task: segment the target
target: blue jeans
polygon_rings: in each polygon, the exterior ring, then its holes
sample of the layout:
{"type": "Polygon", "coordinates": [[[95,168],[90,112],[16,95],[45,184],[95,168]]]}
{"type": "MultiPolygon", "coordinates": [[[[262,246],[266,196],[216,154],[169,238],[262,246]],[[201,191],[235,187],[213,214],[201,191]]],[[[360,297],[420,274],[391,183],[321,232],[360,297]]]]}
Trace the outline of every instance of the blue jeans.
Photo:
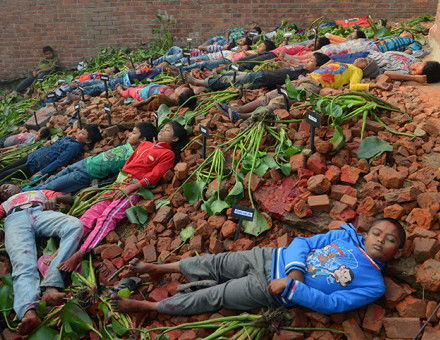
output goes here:
{"type": "Polygon", "coordinates": [[[200,68],[206,68],[212,70],[222,65],[227,65],[231,64],[231,61],[227,59],[218,59],[220,60],[206,61],[205,61],[194,63],[190,65],[182,67],[182,71],[189,71],[196,68],[202,69],[200,68]]]}
{"type": "Polygon", "coordinates": [[[92,178],[88,174],[85,167],[85,160],[82,160],[70,165],[55,175],[50,177],[43,183],[27,190],[40,190],[45,189],[65,193],[69,193],[77,191],[83,188],[87,187],[91,184],[92,178]]]}
{"type": "MultiPolygon", "coordinates": [[[[264,87],[264,81],[262,72],[237,72],[234,86],[243,86],[246,88],[254,89],[264,87]]],[[[209,77],[205,79],[205,86],[209,88],[214,91],[220,90],[224,90],[231,86],[231,83],[233,83],[234,77],[234,71],[229,71],[219,77],[209,77]]]]}
{"type": "Polygon", "coordinates": [[[168,62],[168,63],[173,65],[183,58],[183,51],[180,47],[176,46],[172,46],[166,53],[166,54],[153,61],[152,64],[155,66],[163,62],[168,62]]]}
{"type": "Polygon", "coordinates": [[[63,276],[57,268],[60,263],[68,259],[76,250],[82,238],[83,232],[82,224],[77,218],[53,211],[42,211],[42,207],[38,206],[9,214],[5,220],[5,244],[12,266],[12,273],[14,296],[14,309],[19,319],[22,319],[27,310],[36,308],[40,299],[40,287],[49,287],[64,288],[63,276]],[[46,276],[41,283],[37,265],[36,237],[60,237],[60,245],[57,256],[51,262],[46,276]]]}

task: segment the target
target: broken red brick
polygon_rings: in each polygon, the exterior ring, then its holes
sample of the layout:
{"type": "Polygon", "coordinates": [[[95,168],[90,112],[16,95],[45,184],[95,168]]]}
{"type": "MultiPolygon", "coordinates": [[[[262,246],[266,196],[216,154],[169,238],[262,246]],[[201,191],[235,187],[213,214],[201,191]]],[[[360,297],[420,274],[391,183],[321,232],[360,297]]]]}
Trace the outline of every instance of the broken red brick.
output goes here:
{"type": "Polygon", "coordinates": [[[101,256],[104,259],[112,259],[117,257],[121,255],[123,251],[123,249],[116,244],[111,244],[102,251],[101,256]]]}
{"type": "Polygon", "coordinates": [[[155,302],[159,302],[169,297],[168,291],[166,288],[158,287],[160,288],[156,288],[149,294],[148,299],[155,302]]]}
{"type": "Polygon", "coordinates": [[[332,165],[330,165],[325,173],[325,176],[329,179],[331,183],[334,183],[340,180],[341,171],[339,167],[332,165]]]}
{"type": "Polygon", "coordinates": [[[324,211],[328,212],[330,208],[330,201],[328,195],[318,195],[314,196],[310,196],[308,199],[308,204],[313,211],[314,212],[320,212],[324,211]]]}
{"type": "Polygon", "coordinates": [[[341,169],[341,181],[346,183],[355,184],[359,178],[359,177],[361,170],[357,168],[348,165],[344,165],[341,169]]]}
{"type": "Polygon", "coordinates": [[[406,221],[411,224],[415,224],[419,227],[427,229],[430,229],[432,225],[433,219],[432,215],[428,209],[414,208],[410,213],[407,218],[406,221]]]}
{"type": "Polygon", "coordinates": [[[142,250],[143,252],[144,260],[147,262],[155,262],[157,259],[157,255],[156,250],[154,246],[150,244],[145,245],[142,250]]]}
{"type": "Polygon", "coordinates": [[[416,267],[416,281],[421,284],[422,287],[428,290],[436,292],[440,291],[440,261],[433,259],[429,259],[422,264],[416,267]]]}
{"type": "Polygon", "coordinates": [[[378,174],[378,178],[379,182],[387,188],[391,188],[398,189],[402,187],[405,177],[404,175],[398,172],[394,169],[390,167],[384,166],[382,166],[379,170],[378,174]]]}
{"type": "Polygon", "coordinates": [[[385,309],[378,305],[373,303],[374,304],[369,304],[364,317],[363,321],[362,326],[364,329],[377,335],[380,333],[383,323],[383,319],[385,315],[385,309]]]}
{"type": "Polygon", "coordinates": [[[325,156],[317,152],[313,154],[307,159],[307,168],[311,170],[316,174],[323,174],[326,170],[327,168],[325,156]]]}
{"type": "Polygon", "coordinates": [[[293,209],[294,212],[296,216],[300,218],[304,218],[312,215],[313,213],[312,209],[310,207],[306,202],[305,200],[301,199],[294,204],[293,209]]]}
{"type": "Polygon", "coordinates": [[[418,299],[411,296],[408,296],[396,306],[396,308],[398,312],[401,317],[411,317],[422,318],[425,316],[427,301],[425,300],[418,299]]]}
{"type": "Polygon", "coordinates": [[[227,220],[223,225],[221,228],[221,233],[224,238],[231,238],[235,233],[237,224],[230,220],[227,220]]]}
{"type": "Polygon", "coordinates": [[[304,168],[305,168],[306,164],[306,158],[305,154],[301,153],[299,153],[290,157],[290,160],[289,160],[291,167],[292,172],[298,171],[299,169],[304,168]]]}
{"type": "Polygon", "coordinates": [[[435,239],[429,238],[415,237],[413,242],[414,246],[414,256],[416,260],[418,263],[422,263],[429,258],[433,258],[436,253],[440,250],[440,243],[435,239]]]}
{"type": "Polygon", "coordinates": [[[418,331],[420,327],[420,318],[412,318],[408,317],[404,318],[398,317],[390,317],[388,318],[384,318],[384,326],[387,337],[392,338],[412,338],[418,331]]]}
{"type": "Polygon", "coordinates": [[[350,318],[352,319],[345,320],[342,324],[345,332],[347,332],[346,334],[347,340],[366,340],[368,339],[354,318],[350,318]]]}
{"type": "Polygon", "coordinates": [[[384,217],[387,218],[393,218],[397,220],[400,220],[402,216],[403,216],[405,212],[403,207],[401,205],[397,204],[393,204],[384,208],[384,217]]]}
{"type": "Polygon", "coordinates": [[[176,164],[174,168],[175,176],[176,176],[178,180],[185,180],[188,176],[189,171],[189,167],[187,163],[183,162],[180,162],[176,164]]]}
{"type": "Polygon", "coordinates": [[[314,176],[313,176],[308,179],[307,184],[307,189],[311,192],[318,195],[327,193],[330,189],[331,185],[330,181],[322,174],[314,176]]]}
{"type": "Polygon", "coordinates": [[[350,196],[346,194],[344,194],[340,201],[345,204],[351,208],[354,208],[357,204],[357,198],[355,197],[350,196]]]}

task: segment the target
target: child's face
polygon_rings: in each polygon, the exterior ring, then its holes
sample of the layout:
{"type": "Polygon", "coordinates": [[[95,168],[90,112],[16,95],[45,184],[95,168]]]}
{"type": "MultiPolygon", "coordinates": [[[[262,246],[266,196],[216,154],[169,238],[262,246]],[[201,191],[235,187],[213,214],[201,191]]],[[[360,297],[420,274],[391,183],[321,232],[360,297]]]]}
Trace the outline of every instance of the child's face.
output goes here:
{"type": "Polygon", "coordinates": [[[424,68],[426,65],[426,63],[424,62],[417,62],[410,65],[410,74],[413,75],[422,75],[423,73],[424,68]]]}
{"type": "Polygon", "coordinates": [[[170,144],[177,141],[179,139],[174,136],[174,131],[171,124],[167,124],[159,131],[158,136],[158,138],[157,138],[159,142],[162,142],[170,144]]]}
{"type": "Polygon", "coordinates": [[[266,45],[263,43],[262,43],[257,47],[256,51],[257,53],[261,53],[266,51],[266,45]]]}
{"type": "Polygon", "coordinates": [[[141,140],[141,132],[138,127],[134,127],[127,140],[128,143],[132,144],[136,144],[140,142],[141,140]]]}
{"type": "Polygon", "coordinates": [[[44,57],[44,58],[49,59],[53,59],[54,57],[54,53],[51,51],[46,51],[43,53],[44,57]]]}
{"type": "Polygon", "coordinates": [[[314,55],[313,55],[305,62],[304,66],[304,70],[305,69],[309,71],[313,71],[317,69],[317,64],[316,59],[314,55]]]}
{"type": "Polygon", "coordinates": [[[4,201],[17,194],[21,192],[20,187],[16,186],[18,185],[10,184],[3,184],[1,185],[0,186],[0,200],[3,201],[4,201]]]}
{"type": "Polygon", "coordinates": [[[374,259],[386,262],[394,258],[397,253],[399,249],[400,242],[401,242],[397,227],[393,224],[387,221],[383,221],[373,225],[365,236],[365,247],[368,255],[374,259]]]}
{"type": "Polygon", "coordinates": [[[83,129],[80,129],[76,136],[77,141],[81,143],[86,144],[89,142],[88,134],[87,130],[83,129]]]}

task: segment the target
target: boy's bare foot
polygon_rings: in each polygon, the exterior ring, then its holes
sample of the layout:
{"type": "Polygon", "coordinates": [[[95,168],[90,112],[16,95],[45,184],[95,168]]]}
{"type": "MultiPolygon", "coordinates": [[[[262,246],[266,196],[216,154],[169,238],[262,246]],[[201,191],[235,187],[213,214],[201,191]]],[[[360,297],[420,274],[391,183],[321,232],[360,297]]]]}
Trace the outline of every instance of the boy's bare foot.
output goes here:
{"type": "Polygon", "coordinates": [[[21,335],[27,335],[31,333],[34,330],[41,324],[41,320],[40,319],[37,315],[35,311],[36,310],[30,309],[25,314],[23,318],[17,328],[18,333],[21,335]]]}
{"type": "Polygon", "coordinates": [[[81,250],[79,250],[73,254],[70,258],[63,262],[58,265],[57,267],[60,271],[67,272],[73,272],[81,262],[84,256],[85,252],[81,250]]]}
{"type": "Polygon", "coordinates": [[[154,264],[141,261],[137,258],[133,258],[129,263],[128,268],[136,273],[141,274],[147,273],[151,276],[157,276],[162,273],[159,268],[159,265],[154,264]]]}
{"type": "Polygon", "coordinates": [[[131,299],[123,298],[116,294],[114,294],[111,298],[110,302],[113,310],[117,312],[127,313],[132,312],[147,312],[152,310],[156,310],[157,303],[146,301],[142,301],[131,299]]]}
{"type": "Polygon", "coordinates": [[[45,292],[42,297],[42,300],[45,301],[48,306],[56,306],[60,305],[64,303],[64,299],[66,295],[65,293],[60,292],[55,288],[50,287],[45,290],[45,292]]]}
{"type": "Polygon", "coordinates": [[[192,85],[197,86],[204,86],[204,81],[196,78],[191,75],[190,72],[186,72],[184,75],[184,78],[186,82],[192,85]]]}

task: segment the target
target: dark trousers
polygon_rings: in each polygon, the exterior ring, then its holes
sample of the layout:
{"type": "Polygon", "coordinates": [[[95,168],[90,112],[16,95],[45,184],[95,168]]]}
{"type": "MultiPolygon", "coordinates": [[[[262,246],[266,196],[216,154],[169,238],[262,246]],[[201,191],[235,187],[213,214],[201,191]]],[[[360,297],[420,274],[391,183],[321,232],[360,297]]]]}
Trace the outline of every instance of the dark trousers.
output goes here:
{"type": "Polygon", "coordinates": [[[28,165],[27,164],[27,156],[1,169],[0,170],[0,183],[5,178],[11,175],[15,172],[15,174],[10,177],[19,178],[24,178],[28,177],[28,178],[33,175],[29,169],[28,165]]]}
{"type": "MultiPolygon", "coordinates": [[[[28,88],[33,85],[37,78],[33,76],[29,76],[19,83],[16,89],[16,91],[20,93],[25,91],[28,88]]],[[[41,72],[38,76],[38,78],[41,78],[51,73],[49,72],[41,72]]]]}

